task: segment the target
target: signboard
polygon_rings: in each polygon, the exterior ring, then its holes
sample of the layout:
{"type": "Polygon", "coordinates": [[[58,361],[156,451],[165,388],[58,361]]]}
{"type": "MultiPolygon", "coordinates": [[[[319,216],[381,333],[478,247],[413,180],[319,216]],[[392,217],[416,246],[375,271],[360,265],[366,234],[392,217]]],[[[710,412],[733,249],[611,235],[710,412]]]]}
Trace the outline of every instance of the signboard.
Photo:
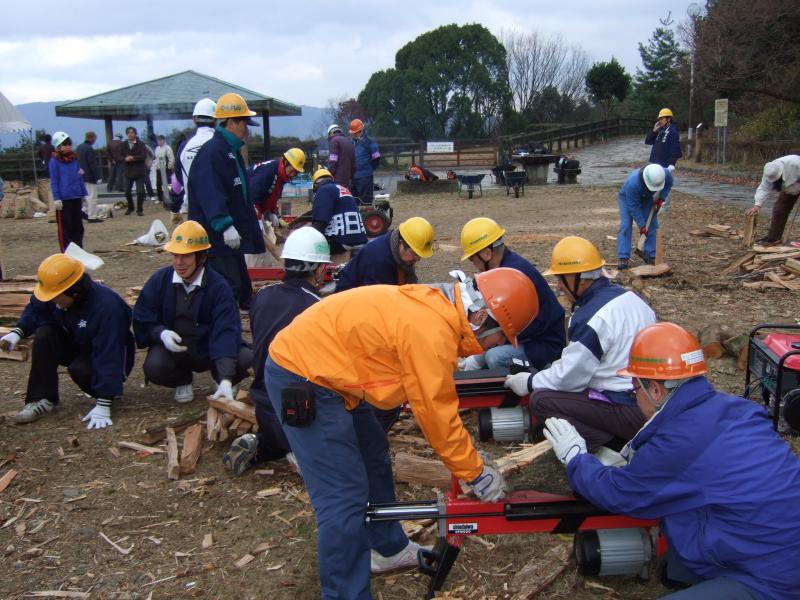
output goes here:
{"type": "Polygon", "coordinates": [[[728,99],[716,99],[715,102],[714,125],[716,127],[728,127],[728,99]]]}
{"type": "Polygon", "coordinates": [[[454,143],[451,141],[438,141],[434,142],[428,141],[426,144],[426,153],[450,153],[454,152],[454,143]]]}

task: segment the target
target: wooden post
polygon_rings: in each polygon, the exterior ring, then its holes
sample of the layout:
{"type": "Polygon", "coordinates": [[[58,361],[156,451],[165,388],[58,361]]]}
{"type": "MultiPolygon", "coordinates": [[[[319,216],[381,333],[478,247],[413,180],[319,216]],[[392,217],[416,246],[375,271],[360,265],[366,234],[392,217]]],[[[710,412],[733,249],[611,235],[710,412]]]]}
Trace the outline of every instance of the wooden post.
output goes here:
{"type": "Polygon", "coordinates": [[[702,124],[696,128],[695,135],[695,149],[693,154],[693,159],[695,163],[702,163],[703,143],[703,129],[702,124]]]}
{"type": "Polygon", "coordinates": [[[263,143],[264,155],[264,160],[269,160],[271,148],[270,147],[271,142],[270,137],[270,125],[269,118],[270,114],[268,110],[261,110],[261,116],[263,121],[262,126],[263,143]]]}
{"type": "Polygon", "coordinates": [[[754,239],[755,229],[757,221],[757,214],[747,214],[743,238],[743,243],[744,247],[749,248],[753,247],[754,239]]]}

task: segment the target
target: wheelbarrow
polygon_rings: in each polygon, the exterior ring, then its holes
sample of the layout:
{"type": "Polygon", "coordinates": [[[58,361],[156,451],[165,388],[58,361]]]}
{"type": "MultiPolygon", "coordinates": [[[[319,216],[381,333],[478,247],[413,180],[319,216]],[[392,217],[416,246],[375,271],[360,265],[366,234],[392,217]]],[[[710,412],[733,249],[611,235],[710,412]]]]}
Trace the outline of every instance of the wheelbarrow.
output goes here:
{"type": "Polygon", "coordinates": [[[521,190],[523,197],[525,190],[525,185],[527,182],[527,171],[520,171],[518,172],[505,172],[505,180],[507,195],[510,195],[511,188],[514,190],[515,198],[519,198],[521,190]]]}
{"type": "Polygon", "coordinates": [[[472,199],[476,186],[482,198],[482,185],[481,183],[485,176],[485,174],[470,175],[463,175],[457,174],[458,188],[458,193],[459,197],[463,188],[466,188],[469,199],[472,199]]]}

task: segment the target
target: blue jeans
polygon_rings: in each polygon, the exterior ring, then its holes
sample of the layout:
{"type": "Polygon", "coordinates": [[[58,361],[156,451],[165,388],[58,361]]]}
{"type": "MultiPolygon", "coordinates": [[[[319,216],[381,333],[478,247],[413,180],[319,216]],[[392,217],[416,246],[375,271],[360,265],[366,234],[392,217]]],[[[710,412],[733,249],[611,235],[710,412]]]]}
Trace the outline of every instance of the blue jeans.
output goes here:
{"type": "MultiPolygon", "coordinates": [[[[364,403],[349,411],[345,409],[343,397],[329,389],[314,385],[316,419],[307,427],[282,426],[299,465],[316,515],[319,568],[323,598],[370,599],[370,547],[386,557],[395,554],[406,548],[408,540],[399,522],[364,523],[364,513],[368,502],[392,502],[396,501],[388,441],[369,405],[364,403]]],[[[266,359],[265,376],[269,397],[277,414],[281,414],[281,392],[288,384],[306,380],[266,359]]]]}
{"type": "MultiPolygon", "coordinates": [[[[632,224],[634,219],[626,203],[621,198],[618,199],[620,218],[620,223],[617,236],[618,254],[619,259],[630,259],[631,252],[632,224]]],[[[656,232],[658,228],[658,215],[654,214],[650,224],[645,242],[644,252],[651,257],[655,257],[656,251],[656,232]]],[[[651,202],[646,202],[642,208],[646,219],[652,204],[651,202]]],[[[646,222],[637,223],[638,228],[644,227],[646,222]]]]}
{"type": "Polygon", "coordinates": [[[490,349],[485,352],[484,357],[487,369],[504,368],[508,368],[511,364],[513,359],[516,358],[523,361],[527,360],[524,349],[521,345],[516,348],[510,344],[505,344],[490,349]]]}

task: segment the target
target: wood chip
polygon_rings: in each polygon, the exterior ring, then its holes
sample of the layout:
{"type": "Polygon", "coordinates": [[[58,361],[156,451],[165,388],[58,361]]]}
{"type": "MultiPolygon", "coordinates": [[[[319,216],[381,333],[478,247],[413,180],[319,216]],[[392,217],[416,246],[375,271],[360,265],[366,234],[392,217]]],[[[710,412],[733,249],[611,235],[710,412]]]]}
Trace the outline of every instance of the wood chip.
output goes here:
{"type": "Polygon", "coordinates": [[[273,496],[280,494],[283,490],[279,487],[271,487],[259,491],[255,494],[257,498],[265,498],[273,496]]]}
{"type": "Polygon", "coordinates": [[[3,492],[11,483],[18,473],[15,469],[11,469],[5,473],[0,479],[0,492],[3,492]]]}
{"type": "Polygon", "coordinates": [[[205,533],[201,545],[202,548],[205,549],[210,548],[213,544],[214,542],[212,533],[205,533]]]}
{"type": "Polygon", "coordinates": [[[34,591],[24,595],[23,597],[44,598],[64,598],[81,599],[90,597],[90,593],[77,591],[53,590],[47,590],[45,591],[34,591]]]}
{"type": "Polygon", "coordinates": [[[178,445],[176,436],[174,430],[170,427],[166,428],[167,452],[167,477],[171,480],[177,480],[180,476],[180,464],[178,458],[178,445]]]}
{"type": "Polygon", "coordinates": [[[134,442],[128,441],[118,441],[117,444],[118,447],[124,448],[148,454],[161,454],[165,453],[165,450],[161,448],[152,446],[148,446],[134,442]]]}
{"type": "Polygon", "coordinates": [[[203,424],[196,423],[188,427],[184,435],[184,439],[180,462],[180,473],[181,475],[194,473],[203,448],[203,438],[204,428],[203,424]]]}
{"type": "Polygon", "coordinates": [[[234,563],[234,568],[238,569],[242,568],[254,560],[256,560],[254,556],[248,553],[243,556],[234,563]]]}
{"type": "Polygon", "coordinates": [[[99,536],[116,550],[124,555],[128,555],[135,548],[133,543],[130,548],[126,549],[121,547],[109,538],[102,532],[100,532],[99,536]]]}

